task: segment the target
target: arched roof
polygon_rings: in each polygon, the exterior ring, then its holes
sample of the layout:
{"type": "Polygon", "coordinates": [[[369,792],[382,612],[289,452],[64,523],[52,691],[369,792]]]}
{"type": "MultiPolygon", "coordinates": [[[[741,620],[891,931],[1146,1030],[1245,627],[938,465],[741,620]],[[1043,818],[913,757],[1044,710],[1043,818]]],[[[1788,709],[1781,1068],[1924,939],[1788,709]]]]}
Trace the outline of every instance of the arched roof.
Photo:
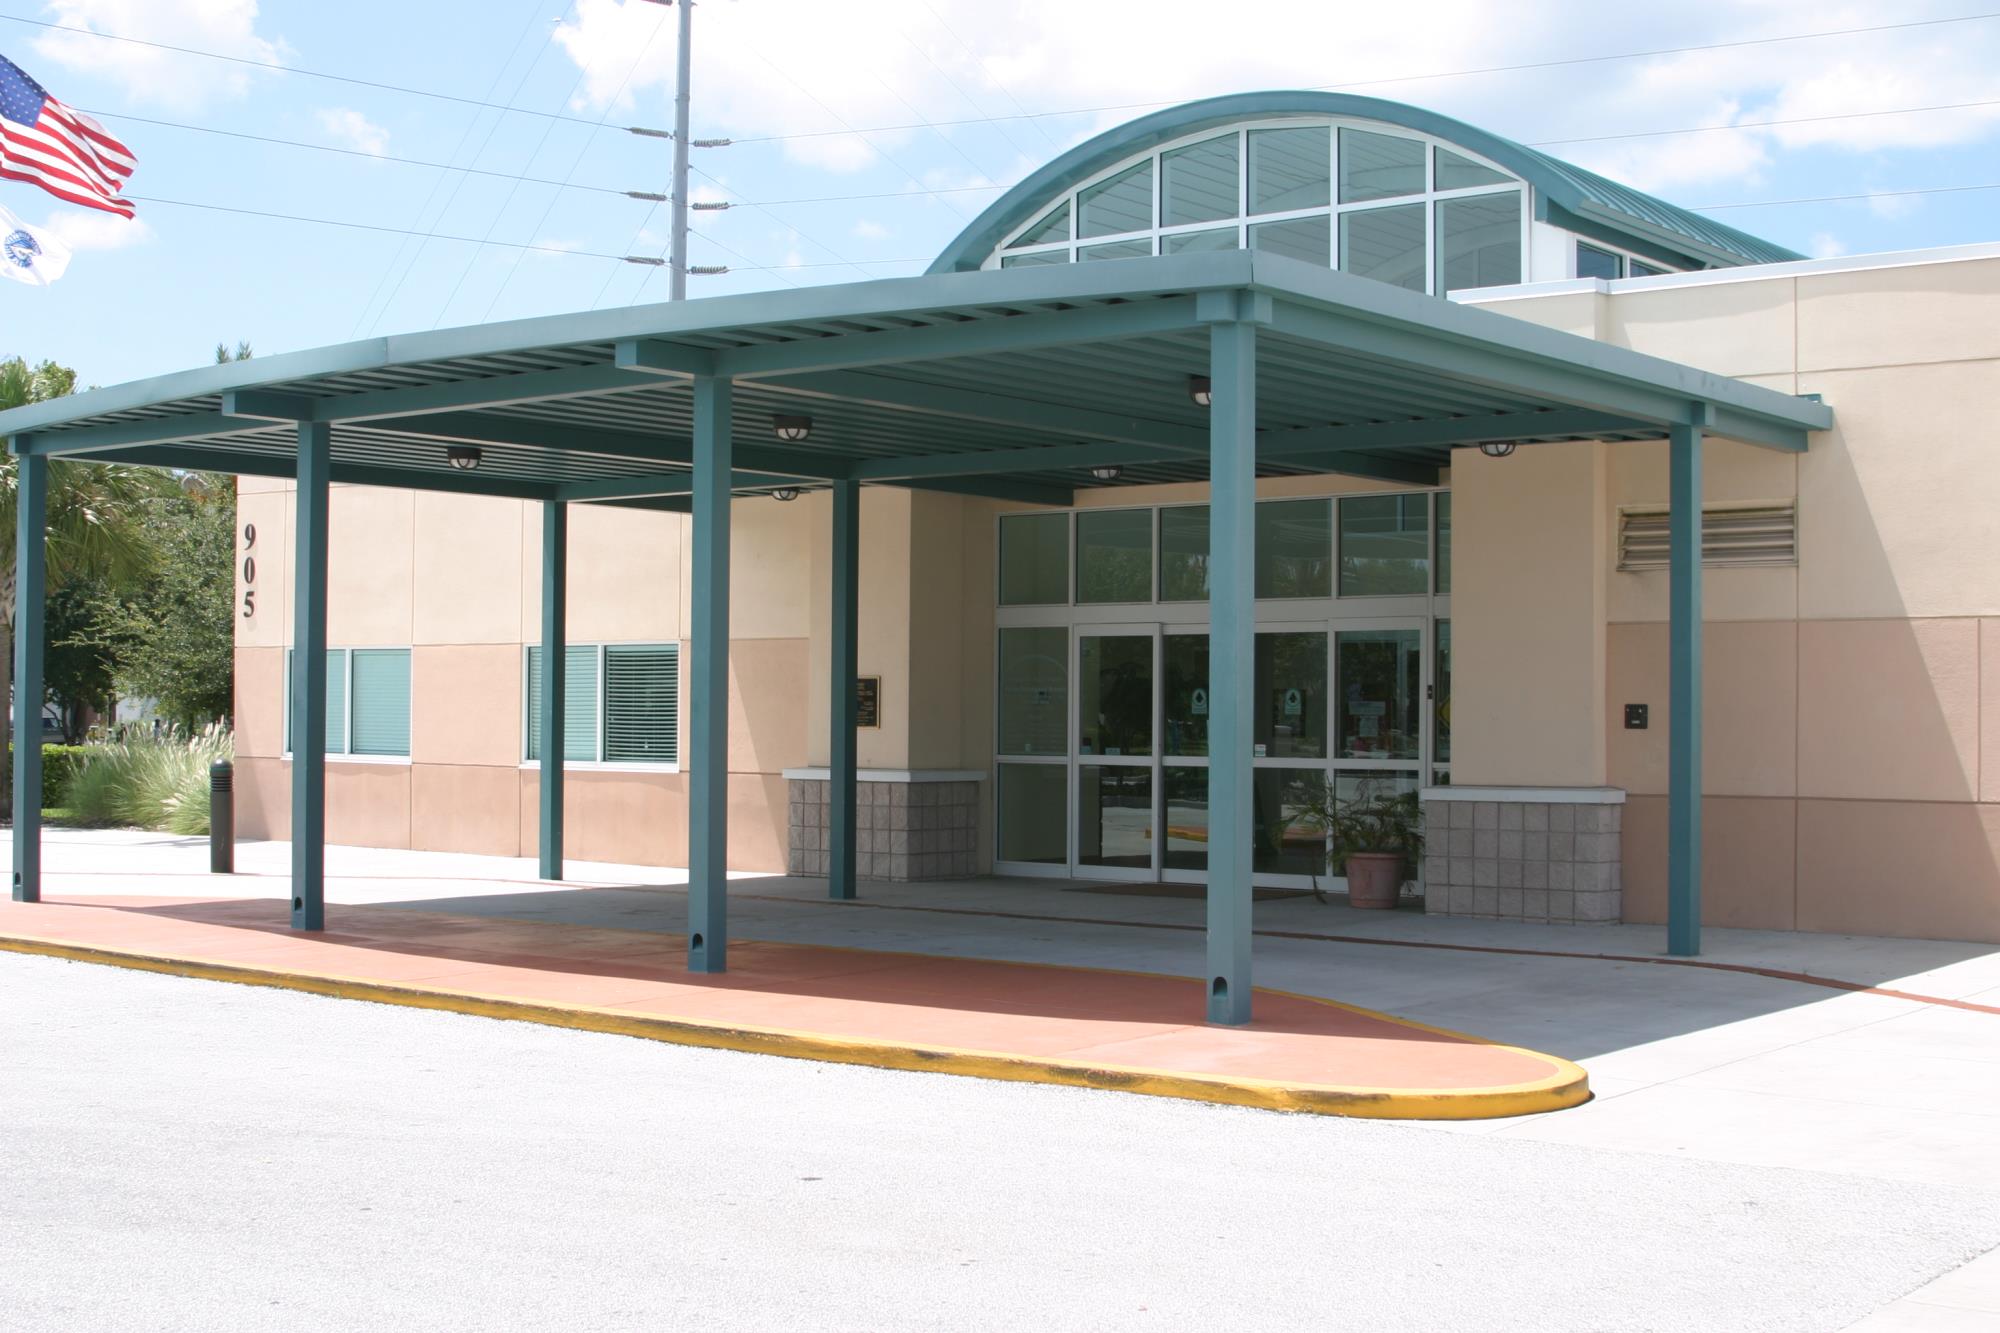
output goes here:
{"type": "Polygon", "coordinates": [[[1269,91],[1225,96],[1188,103],[1144,116],[1092,138],[1032,173],[973,220],[930,266],[931,273],[978,269],[1002,240],[1074,185],[1126,159],[1176,139],[1247,120],[1304,116],[1364,119],[1428,134],[1491,160],[1528,183],[1534,191],[1536,215],[1561,227],[1629,246],[1641,252],[1676,256],[1689,266],[1728,266],[1796,260],[1804,256],[1463,122],[1418,107],[1369,97],[1308,91],[1269,91]]]}

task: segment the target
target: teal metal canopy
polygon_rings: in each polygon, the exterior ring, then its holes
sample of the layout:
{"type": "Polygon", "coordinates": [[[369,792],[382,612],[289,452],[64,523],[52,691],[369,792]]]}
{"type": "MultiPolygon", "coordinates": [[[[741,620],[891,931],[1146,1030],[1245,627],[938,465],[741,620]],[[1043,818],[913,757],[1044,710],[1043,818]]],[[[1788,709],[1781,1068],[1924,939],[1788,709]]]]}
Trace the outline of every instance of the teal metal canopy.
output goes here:
{"type": "Polygon", "coordinates": [[[193,370],[0,412],[14,452],[260,475],[293,476],[301,422],[327,425],[333,481],[540,499],[683,508],[688,494],[696,375],[731,381],[734,489],[740,494],[845,481],[934,489],[1040,503],[1067,503],[1077,487],[1206,480],[1208,413],[1189,396],[1190,377],[1209,371],[1208,327],[1221,320],[1257,322],[1257,468],[1260,475],[1342,473],[1414,484],[1434,483],[1452,448],[1488,442],[1657,439],[1681,423],[1767,447],[1798,450],[1833,418],[1825,405],[1535,325],[1266,253],[1229,252],[1002,271],[953,273],[567,315],[369,340],[193,370]],[[808,439],[780,442],[773,417],[810,416],[808,439]],[[475,470],[450,467],[447,449],[469,443],[481,453],[475,470]],[[1119,467],[1111,484],[1089,470],[1119,467]]]}
{"type": "Polygon", "coordinates": [[[1522,144],[1423,108],[1369,97],[1308,91],[1269,91],[1225,96],[1188,103],[1142,117],[1090,139],[1034,172],[977,216],[931,266],[930,273],[976,270],[1003,240],[1074,186],[1127,159],[1179,138],[1252,120],[1276,120],[1291,117],[1334,117],[1373,121],[1431,135],[1488,159],[1531,185],[1536,216],[1567,229],[1692,268],[1723,267],[1804,259],[1803,255],[1626,186],[1522,144]]]}

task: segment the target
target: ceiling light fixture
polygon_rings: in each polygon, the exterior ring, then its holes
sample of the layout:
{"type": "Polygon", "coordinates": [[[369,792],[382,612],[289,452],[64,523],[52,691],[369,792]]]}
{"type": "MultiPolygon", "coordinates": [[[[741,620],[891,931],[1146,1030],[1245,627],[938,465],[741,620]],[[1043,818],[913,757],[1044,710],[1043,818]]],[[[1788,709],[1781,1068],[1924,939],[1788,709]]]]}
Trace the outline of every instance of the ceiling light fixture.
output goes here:
{"type": "Polygon", "coordinates": [[[470,445],[453,445],[446,448],[446,459],[450,466],[456,470],[469,471],[478,468],[483,458],[483,452],[479,447],[470,445]]]}
{"type": "Polygon", "coordinates": [[[1210,377],[1202,375],[1191,375],[1188,379],[1188,392],[1191,399],[1196,405],[1206,408],[1212,404],[1212,389],[1210,377]]]}
{"type": "Polygon", "coordinates": [[[1103,482],[1115,481],[1122,473],[1122,467],[1115,465],[1099,465],[1089,469],[1091,476],[1097,480],[1103,482]]]}
{"type": "Polygon", "coordinates": [[[780,415],[773,416],[773,427],[777,437],[782,441],[792,443],[803,442],[809,437],[813,424],[811,416],[801,415],[780,415]]]}
{"type": "Polygon", "coordinates": [[[800,493],[797,488],[789,487],[781,487],[773,490],[771,494],[774,499],[780,502],[789,502],[795,500],[800,493]]]}
{"type": "Polygon", "coordinates": [[[1504,458],[1514,453],[1517,446],[1515,442],[1507,441],[1489,441],[1480,444],[1479,449],[1482,454],[1494,458],[1504,458]]]}

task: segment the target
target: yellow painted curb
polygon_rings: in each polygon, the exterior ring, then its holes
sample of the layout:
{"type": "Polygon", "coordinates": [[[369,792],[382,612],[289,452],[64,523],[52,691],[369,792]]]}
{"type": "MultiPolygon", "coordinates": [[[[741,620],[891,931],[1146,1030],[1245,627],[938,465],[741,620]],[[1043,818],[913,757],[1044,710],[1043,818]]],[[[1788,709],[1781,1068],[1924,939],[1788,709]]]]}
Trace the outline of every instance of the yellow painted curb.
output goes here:
{"type": "Polygon", "coordinates": [[[1390,1119],[1461,1120],[1508,1117],[1566,1109],[1591,1099],[1586,1071],[1568,1060],[1314,996],[1265,991],[1345,1009],[1406,1027],[1518,1052],[1550,1064],[1551,1075],[1526,1083],[1450,1091],[1286,1083],[1239,1077],[1187,1074],[1112,1065],[1084,1064],[956,1048],[871,1042],[782,1029],[726,1025],[481,994],[85,946],[29,936],[0,936],[0,950],[166,974],[641,1038],[682,1045],[890,1069],[1093,1088],[1289,1112],[1390,1119]]]}

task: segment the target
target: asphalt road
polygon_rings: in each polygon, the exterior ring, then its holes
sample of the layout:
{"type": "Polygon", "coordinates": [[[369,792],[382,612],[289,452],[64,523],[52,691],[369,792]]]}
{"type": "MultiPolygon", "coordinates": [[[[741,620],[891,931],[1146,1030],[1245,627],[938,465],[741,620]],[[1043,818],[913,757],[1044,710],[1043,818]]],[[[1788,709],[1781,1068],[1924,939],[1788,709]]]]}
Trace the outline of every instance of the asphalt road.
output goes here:
{"type": "Polygon", "coordinates": [[[2000,1202],[1987,1192],[1439,1132],[1421,1126],[1281,1116],[1105,1093],[817,1065],[0,954],[0,1323],[11,1329],[505,1328],[902,1329],[1835,1330],[2000,1241],[2000,1202]]]}

